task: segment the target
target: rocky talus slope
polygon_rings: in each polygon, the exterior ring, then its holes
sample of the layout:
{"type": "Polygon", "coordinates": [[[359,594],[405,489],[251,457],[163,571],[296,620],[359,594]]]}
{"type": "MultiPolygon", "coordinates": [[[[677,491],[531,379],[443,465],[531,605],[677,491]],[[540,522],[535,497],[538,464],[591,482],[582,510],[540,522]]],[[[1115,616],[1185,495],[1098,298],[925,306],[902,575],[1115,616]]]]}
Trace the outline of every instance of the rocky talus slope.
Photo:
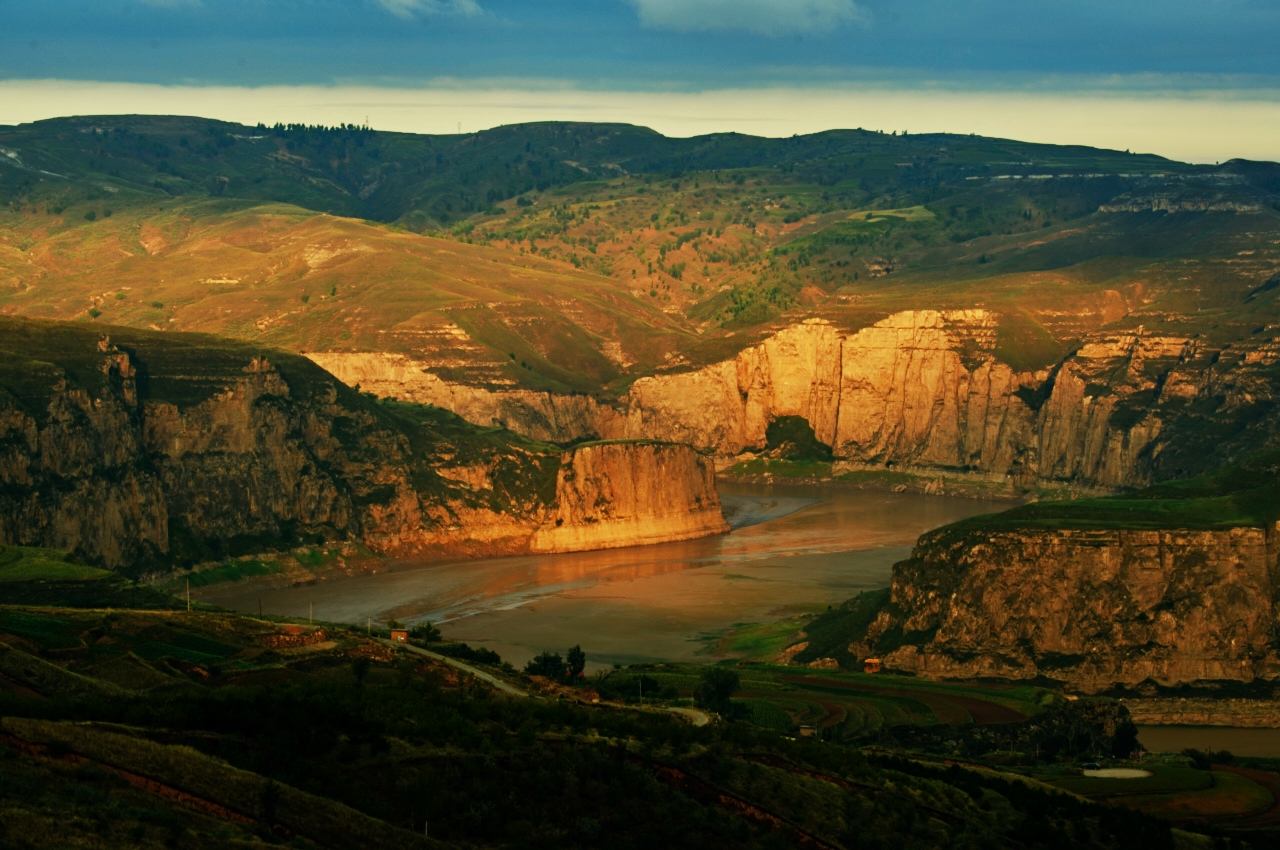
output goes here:
{"type": "Polygon", "coordinates": [[[1277,525],[1242,527],[1217,530],[1029,529],[957,531],[947,528],[922,536],[910,559],[895,566],[890,602],[852,653],[861,657],[882,653],[887,666],[929,676],[948,677],[992,676],[1019,679],[1047,676],[1089,691],[1148,681],[1169,685],[1207,680],[1249,681],[1280,676],[1280,662],[1275,649],[1280,568],[1276,556],[1277,525]]]}
{"type": "Polygon", "coordinates": [[[586,437],[666,440],[687,443],[725,458],[763,447],[768,424],[781,416],[802,416],[839,459],[849,464],[1005,476],[1016,486],[1061,483],[1087,488],[1119,489],[1204,469],[1237,451],[1256,447],[1271,430],[1256,414],[1276,396],[1269,368],[1280,360],[1280,343],[1265,334],[1225,350],[1208,348],[1196,339],[1133,330],[1094,332],[1055,368],[1019,372],[996,357],[999,315],[977,309],[960,311],[915,310],[897,313],[854,333],[844,333],[822,319],[791,326],[731,359],[698,370],[640,378],[615,404],[582,397],[449,384],[402,355],[333,353],[310,355],[344,381],[376,393],[441,406],[481,425],[496,423],[536,438],[562,440],[586,437]]]}
{"type": "Polygon", "coordinates": [[[720,508],[703,461],[693,450],[624,445],[567,451],[492,429],[478,429],[445,412],[413,405],[372,403],[305,359],[200,335],[162,334],[113,327],[110,338],[82,325],[0,318],[0,542],[66,549],[133,572],[310,542],[353,538],[387,554],[527,552],[543,525],[551,527],[556,550],[612,545],[597,529],[596,518],[632,519],[649,530],[627,531],[637,543],[680,538],[723,530],[708,518],[720,508]],[[561,472],[581,466],[592,477],[593,506],[582,507],[585,490],[561,472]],[[634,483],[651,472],[648,463],[661,471],[646,488],[634,483]],[[579,540],[571,532],[579,521],[593,525],[579,540]]]}

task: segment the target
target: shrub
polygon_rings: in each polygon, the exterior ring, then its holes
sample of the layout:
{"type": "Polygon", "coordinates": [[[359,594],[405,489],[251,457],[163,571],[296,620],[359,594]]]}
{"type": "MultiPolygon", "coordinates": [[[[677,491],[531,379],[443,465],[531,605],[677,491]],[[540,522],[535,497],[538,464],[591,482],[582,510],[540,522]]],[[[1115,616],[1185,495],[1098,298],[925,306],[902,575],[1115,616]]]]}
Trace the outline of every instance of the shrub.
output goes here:
{"type": "Polygon", "coordinates": [[[695,690],[695,700],[699,706],[725,714],[731,714],[731,698],[740,688],[740,677],[737,672],[726,667],[714,666],[706,668],[701,675],[699,684],[695,690]]]}
{"type": "Polygon", "coordinates": [[[563,679],[566,673],[567,667],[560,654],[549,651],[544,651],[529,662],[524,669],[527,674],[543,676],[549,679],[563,679]]]}
{"type": "Polygon", "coordinates": [[[438,628],[429,622],[425,622],[415,626],[409,630],[408,636],[411,641],[422,643],[434,643],[442,641],[442,635],[438,628]]]}

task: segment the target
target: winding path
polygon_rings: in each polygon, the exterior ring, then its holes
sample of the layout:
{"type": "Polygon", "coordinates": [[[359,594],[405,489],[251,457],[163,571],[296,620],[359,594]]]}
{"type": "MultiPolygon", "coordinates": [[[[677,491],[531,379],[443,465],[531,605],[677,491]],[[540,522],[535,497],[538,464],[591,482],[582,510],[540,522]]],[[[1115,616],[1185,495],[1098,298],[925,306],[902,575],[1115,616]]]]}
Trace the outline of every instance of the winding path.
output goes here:
{"type": "MultiPolygon", "coordinates": [[[[411,645],[379,638],[378,641],[397,650],[405,651],[442,662],[467,673],[505,693],[514,696],[529,697],[531,694],[491,674],[476,668],[460,660],[411,645]]],[[[657,710],[679,716],[687,720],[697,727],[706,726],[711,722],[711,715],[700,709],[689,707],[670,707],[657,710]]]]}
{"type": "Polygon", "coordinates": [[[390,640],[379,638],[378,641],[397,650],[406,651],[442,662],[465,672],[493,686],[502,692],[514,696],[529,697],[529,693],[516,687],[493,675],[454,658],[407,644],[394,642],[390,640]]]}

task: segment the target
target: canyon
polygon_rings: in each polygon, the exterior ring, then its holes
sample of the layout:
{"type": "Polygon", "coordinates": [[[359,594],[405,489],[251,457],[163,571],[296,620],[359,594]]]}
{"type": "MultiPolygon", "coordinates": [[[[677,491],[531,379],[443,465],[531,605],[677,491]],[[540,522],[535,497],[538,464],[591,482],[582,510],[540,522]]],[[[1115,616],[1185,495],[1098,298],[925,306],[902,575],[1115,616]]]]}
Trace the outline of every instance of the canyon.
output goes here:
{"type": "Polygon", "coordinates": [[[351,539],[385,555],[453,556],[573,549],[677,539],[725,531],[710,465],[691,448],[634,442],[564,449],[470,426],[447,413],[373,403],[299,356],[259,350],[215,338],[113,329],[111,336],[83,326],[0,318],[6,361],[0,382],[0,542],[57,548],[135,575],[229,556],[351,539]]]}
{"type": "MultiPolygon", "coordinates": [[[[1068,354],[1047,368],[1019,371],[996,357],[1001,316],[985,309],[900,311],[850,333],[818,317],[788,326],[731,358],[699,369],[640,377],[615,399],[448,382],[405,354],[332,352],[307,355],[346,383],[378,395],[439,406],[478,424],[496,424],[540,440],[651,439],[686,443],[724,460],[763,450],[767,425],[783,416],[801,416],[847,468],[887,468],[981,478],[1003,475],[1011,491],[1054,485],[1085,491],[1118,491],[1206,467],[1229,446],[1195,440],[1205,400],[1216,399],[1216,417],[1248,419],[1275,396],[1266,370],[1280,358],[1280,346],[1272,336],[1250,339],[1224,352],[1192,337],[1146,331],[1142,326],[1091,332],[1068,354]]],[[[1231,449],[1260,444],[1272,431],[1268,424],[1255,421],[1232,436],[1231,449]]]]}

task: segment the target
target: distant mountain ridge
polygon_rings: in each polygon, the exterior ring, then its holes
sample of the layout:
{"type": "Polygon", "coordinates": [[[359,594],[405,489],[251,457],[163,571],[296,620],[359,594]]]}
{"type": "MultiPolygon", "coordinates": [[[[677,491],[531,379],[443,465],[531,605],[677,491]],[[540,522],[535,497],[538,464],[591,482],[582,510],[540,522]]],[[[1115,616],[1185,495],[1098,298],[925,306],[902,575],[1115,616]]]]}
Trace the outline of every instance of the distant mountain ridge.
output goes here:
{"type": "Polygon", "coordinates": [[[106,190],[125,187],[161,195],[214,196],[294,203],[313,210],[421,227],[449,224],[525,193],[629,174],[679,177],[685,173],[752,168],[778,169],[802,182],[830,186],[855,178],[872,194],[986,176],[1050,176],[1066,172],[1118,175],[1242,173],[1276,182],[1279,172],[1262,164],[1234,162],[1218,167],[1186,165],[1152,155],[949,134],[894,135],[862,130],[837,130],[778,139],[724,133],[690,138],[669,138],[647,128],[621,124],[550,122],[506,126],[464,135],[424,135],[378,131],[362,127],[248,126],[206,119],[156,116],[83,116],[0,128],[0,193],[41,180],[101,181],[106,190]]]}

